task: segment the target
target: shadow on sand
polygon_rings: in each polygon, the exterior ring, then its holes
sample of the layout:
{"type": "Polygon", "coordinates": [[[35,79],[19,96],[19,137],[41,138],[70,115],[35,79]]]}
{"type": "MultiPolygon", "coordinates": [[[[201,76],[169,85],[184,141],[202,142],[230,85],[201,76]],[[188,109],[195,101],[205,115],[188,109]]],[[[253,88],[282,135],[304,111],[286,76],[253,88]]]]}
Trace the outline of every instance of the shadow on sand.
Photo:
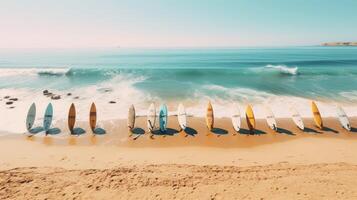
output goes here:
{"type": "Polygon", "coordinates": [[[27,131],[31,134],[34,135],[39,133],[45,130],[43,129],[45,128],[38,126],[40,127],[35,127],[27,131]]]}
{"type": "Polygon", "coordinates": [[[75,127],[77,128],[74,128],[71,134],[73,135],[80,136],[80,135],[85,134],[86,131],[83,129],[79,127],[75,127]]]}
{"type": "Polygon", "coordinates": [[[218,128],[214,128],[210,131],[213,133],[217,135],[224,135],[228,134],[228,131],[224,129],[218,128]]]}
{"type": "Polygon", "coordinates": [[[328,127],[323,127],[322,131],[323,130],[324,131],[331,132],[336,134],[340,133],[339,132],[335,130],[328,127]]]}
{"type": "Polygon", "coordinates": [[[286,129],[280,128],[278,126],[277,131],[279,133],[289,135],[294,136],[296,135],[292,132],[286,129]]]}
{"type": "Polygon", "coordinates": [[[184,131],[187,135],[187,136],[190,135],[188,136],[193,136],[194,137],[197,133],[198,132],[194,129],[190,127],[186,127],[184,131]]]}
{"type": "Polygon", "coordinates": [[[61,131],[59,128],[52,128],[50,129],[45,133],[48,135],[56,135],[62,132],[61,131]]]}
{"type": "Polygon", "coordinates": [[[249,135],[257,135],[266,134],[266,132],[256,129],[253,130],[253,131],[246,129],[241,128],[239,131],[240,134],[249,135]]]}
{"type": "Polygon", "coordinates": [[[309,133],[322,134],[322,132],[316,130],[308,127],[304,127],[304,131],[303,132],[309,133]]]}
{"type": "Polygon", "coordinates": [[[350,132],[357,133],[357,128],[353,127],[352,126],[350,132]]]}
{"type": "Polygon", "coordinates": [[[97,127],[97,129],[96,127],[93,131],[93,134],[98,135],[102,135],[106,134],[106,131],[102,128],[97,127]]]}
{"type": "Polygon", "coordinates": [[[166,135],[171,136],[172,136],[178,133],[179,133],[179,131],[175,129],[169,128],[167,128],[166,131],[162,132],[161,130],[156,130],[151,133],[154,135],[168,136],[166,135]]]}
{"type": "Polygon", "coordinates": [[[129,138],[130,137],[135,135],[135,137],[133,137],[133,140],[135,140],[139,138],[140,137],[145,134],[145,130],[141,128],[134,128],[131,130],[129,130],[130,134],[129,138]]]}
{"type": "Polygon", "coordinates": [[[132,134],[141,135],[145,134],[145,130],[141,128],[134,128],[131,130],[132,134]]]}

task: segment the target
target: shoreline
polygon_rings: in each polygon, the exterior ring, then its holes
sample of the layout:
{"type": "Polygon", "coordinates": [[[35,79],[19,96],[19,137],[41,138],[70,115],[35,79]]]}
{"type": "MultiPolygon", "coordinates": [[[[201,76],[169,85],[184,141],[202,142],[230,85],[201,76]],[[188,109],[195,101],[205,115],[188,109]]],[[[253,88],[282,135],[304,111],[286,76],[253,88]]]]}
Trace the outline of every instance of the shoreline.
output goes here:
{"type": "MultiPolygon", "coordinates": [[[[353,199],[357,194],[355,187],[357,183],[357,132],[346,132],[335,118],[325,119],[324,123],[329,128],[319,133],[298,131],[291,119],[277,119],[278,126],[285,130],[289,130],[294,134],[277,133],[269,129],[264,120],[257,120],[257,127],[261,133],[257,135],[235,134],[229,118],[220,118],[216,120],[215,127],[227,131],[227,134],[205,134],[208,132],[203,118],[192,117],[188,121],[189,127],[194,127],[197,132],[194,136],[187,136],[183,132],[167,136],[157,135],[152,140],[147,133],[135,140],[129,135],[125,120],[102,121],[99,126],[108,127],[104,135],[94,135],[90,132],[88,123],[80,122],[75,125],[83,128],[87,132],[79,136],[70,136],[63,121],[54,125],[62,130],[61,134],[44,136],[43,132],[31,137],[22,134],[1,136],[0,143],[0,188],[0,198],[22,199],[37,198],[58,198],[107,199],[111,198],[126,199],[141,199],[145,198],[168,199],[176,198],[193,199],[206,197],[215,199],[226,198],[265,198],[269,199],[304,198],[327,198],[353,199]]],[[[169,130],[178,130],[177,117],[169,117],[169,130]]],[[[146,118],[142,117],[137,120],[136,127],[145,128],[146,118]]],[[[317,130],[313,125],[313,120],[304,118],[304,123],[312,130],[317,130]]],[[[351,118],[352,127],[357,125],[357,118],[351,118]]],[[[246,129],[245,119],[241,126],[246,129]]]]}
{"type": "MultiPolygon", "coordinates": [[[[278,131],[271,130],[264,119],[256,119],[256,129],[253,135],[249,130],[245,118],[242,118],[240,131],[236,132],[233,128],[230,118],[216,118],[213,130],[209,131],[206,126],[205,118],[197,117],[188,117],[188,126],[185,131],[181,131],[176,116],[170,116],[168,119],[168,128],[166,134],[156,130],[151,138],[146,126],[146,117],[137,117],[135,126],[132,132],[127,129],[127,120],[117,120],[99,121],[97,127],[97,133],[93,135],[88,122],[76,122],[75,129],[82,131],[76,135],[71,135],[67,127],[67,122],[63,121],[58,121],[53,124],[47,137],[40,128],[38,133],[14,134],[10,133],[1,136],[4,140],[9,138],[16,139],[21,138],[32,141],[41,140],[41,138],[47,138],[45,143],[49,145],[70,145],[75,142],[76,145],[91,145],[95,144],[100,145],[105,144],[116,145],[120,147],[169,147],[192,146],[202,146],[224,148],[241,148],[250,147],[308,137],[328,137],[340,139],[357,139],[357,117],[349,118],[352,129],[348,131],[341,126],[337,118],[323,118],[324,126],[323,131],[316,127],[312,118],[303,118],[305,128],[304,132],[298,128],[290,118],[277,118],[278,131]]],[[[158,127],[158,120],[156,120],[156,127],[158,127]]]]}

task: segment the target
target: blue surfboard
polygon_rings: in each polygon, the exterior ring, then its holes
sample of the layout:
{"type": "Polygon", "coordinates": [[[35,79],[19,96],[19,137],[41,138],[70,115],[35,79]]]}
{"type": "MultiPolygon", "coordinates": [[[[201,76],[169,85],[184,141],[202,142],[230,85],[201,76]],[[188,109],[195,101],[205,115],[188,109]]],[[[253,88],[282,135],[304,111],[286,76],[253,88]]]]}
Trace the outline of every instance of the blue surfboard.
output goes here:
{"type": "Polygon", "coordinates": [[[160,107],[159,112],[159,120],[160,130],[161,132],[165,132],[167,128],[168,117],[167,106],[164,104],[163,103],[160,107]]]}
{"type": "Polygon", "coordinates": [[[29,109],[28,112],[26,120],[26,126],[27,130],[30,130],[34,124],[34,123],[36,116],[36,107],[35,103],[32,103],[32,104],[29,109]]]}
{"type": "Polygon", "coordinates": [[[46,109],[44,117],[43,126],[43,127],[46,132],[50,129],[53,117],[53,108],[51,103],[49,103],[46,109]]]}

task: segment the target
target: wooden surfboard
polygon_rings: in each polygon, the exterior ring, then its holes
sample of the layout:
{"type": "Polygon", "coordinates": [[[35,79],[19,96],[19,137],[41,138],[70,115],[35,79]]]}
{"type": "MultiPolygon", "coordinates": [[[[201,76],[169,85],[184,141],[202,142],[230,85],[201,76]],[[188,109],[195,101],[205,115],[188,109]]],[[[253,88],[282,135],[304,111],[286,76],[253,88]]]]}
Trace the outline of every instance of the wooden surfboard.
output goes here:
{"type": "Polygon", "coordinates": [[[96,127],[97,118],[97,114],[96,107],[94,103],[91,104],[91,105],[89,117],[89,121],[91,130],[94,132],[94,130],[96,127]]]}
{"type": "Polygon", "coordinates": [[[76,112],[74,104],[72,103],[69,110],[68,119],[68,126],[71,133],[71,134],[73,133],[73,129],[75,124],[76,118],[76,112]]]}
{"type": "Polygon", "coordinates": [[[135,124],[135,110],[134,105],[131,105],[128,112],[128,116],[127,125],[130,131],[131,130],[134,128],[135,124]]]}
{"type": "Polygon", "coordinates": [[[250,131],[254,131],[255,127],[255,119],[252,107],[250,106],[252,105],[248,105],[246,109],[246,119],[248,127],[250,131]]]}
{"type": "Polygon", "coordinates": [[[321,129],[323,128],[323,123],[321,115],[317,106],[315,102],[313,100],[311,103],[311,108],[314,118],[315,123],[318,128],[321,129]]]}
{"type": "Polygon", "coordinates": [[[211,131],[213,129],[214,123],[214,117],[213,108],[210,101],[209,101],[207,106],[206,119],[206,124],[209,130],[211,131]]]}

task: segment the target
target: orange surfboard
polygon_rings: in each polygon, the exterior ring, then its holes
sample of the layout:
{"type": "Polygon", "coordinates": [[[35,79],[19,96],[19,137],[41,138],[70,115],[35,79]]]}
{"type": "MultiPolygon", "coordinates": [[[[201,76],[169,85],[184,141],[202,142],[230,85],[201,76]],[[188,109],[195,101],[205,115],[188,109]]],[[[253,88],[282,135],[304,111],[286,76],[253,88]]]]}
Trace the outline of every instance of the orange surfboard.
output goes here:
{"type": "Polygon", "coordinates": [[[92,130],[93,132],[96,127],[97,118],[97,114],[96,107],[94,103],[91,104],[89,119],[91,131],[92,130]]]}

